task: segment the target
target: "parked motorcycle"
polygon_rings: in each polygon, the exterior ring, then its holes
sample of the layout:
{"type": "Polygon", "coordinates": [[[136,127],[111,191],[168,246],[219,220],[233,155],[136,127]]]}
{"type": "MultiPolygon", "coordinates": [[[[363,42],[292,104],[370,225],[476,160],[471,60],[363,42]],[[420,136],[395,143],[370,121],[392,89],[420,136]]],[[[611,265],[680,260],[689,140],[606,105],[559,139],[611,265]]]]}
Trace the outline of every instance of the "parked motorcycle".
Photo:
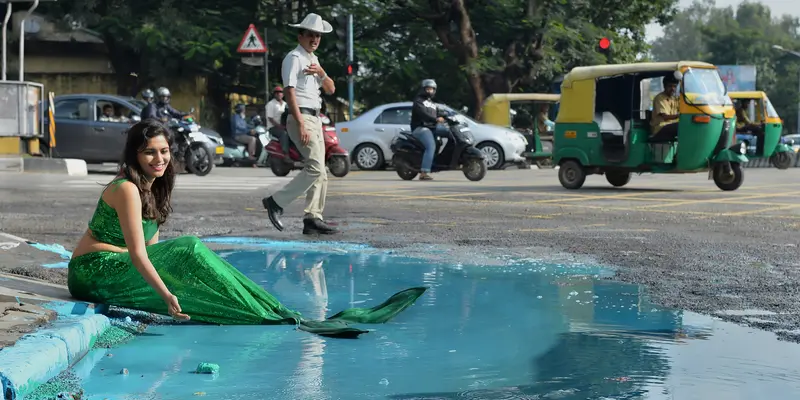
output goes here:
{"type": "MultiPolygon", "coordinates": [[[[284,151],[280,143],[279,135],[286,134],[285,128],[281,127],[274,127],[270,130],[275,132],[265,149],[269,155],[268,159],[271,170],[277,176],[287,176],[291,170],[304,168],[304,160],[294,143],[290,140],[288,156],[284,151]]],[[[320,118],[323,124],[323,134],[325,149],[325,156],[326,164],[333,176],[341,178],[347,175],[350,170],[350,165],[349,152],[339,146],[339,140],[334,127],[330,125],[330,119],[320,113],[320,118]]]]}
{"type": "MultiPolygon", "coordinates": [[[[246,145],[238,142],[230,136],[223,137],[223,142],[225,147],[223,157],[223,166],[252,166],[254,162],[249,159],[249,153],[246,145]]],[[[254,115],[250,121],[249,128],[255,130],[257,139],[255,156],[256,158],[255,164],[259,166],[266,166],[268,157],[266,152],[262,151],[269,142],[269,136],[259,115],[254,115]]]]}
{"type": "MultiPolygon", "coordinates": [[[[435,139],[436,147],[431,172],[461,169],[468,180],[472,181],[480,181],[485,177],[488,168],[486,162],[484,153],[475,147],[475,141],[468,125],[458,120],[456,114],[441,109],[436,112],[438,116],[443,117],[448,128],[448,136],[444,139],[438,135],[435,139]]],[[[421,170],[422,158],[426,147],[409,131],[404,130],[391,142],[391,149],[394,154],[392,161],[398,175],[405,180],[413,180],[421,170]]]]}
{"type": "MultiPolygon", "coordinates": [[[[170,119],[168,125],[175,133],[175,139],[171,150],[178,171],[186,170],[198,176],[204,176],[210,173],[214,166],[214,156],[216,144],[210,140],[207,136],[199,131],[200,127],[190,115],[180,120],[173,118],[170,119]]],[[[194,108],[189,112],[194,112],[194,108]]]]}

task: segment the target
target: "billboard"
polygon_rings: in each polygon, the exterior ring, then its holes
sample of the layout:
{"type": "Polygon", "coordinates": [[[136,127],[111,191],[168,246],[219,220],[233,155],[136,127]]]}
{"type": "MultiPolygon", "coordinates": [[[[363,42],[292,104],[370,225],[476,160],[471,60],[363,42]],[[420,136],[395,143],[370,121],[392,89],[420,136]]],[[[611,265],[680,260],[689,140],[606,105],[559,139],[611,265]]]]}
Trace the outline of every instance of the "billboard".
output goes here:
{"type": "Polygon", "coordinates": [[[718,66],[721,79],[726,85],[728,91],[756,91],[756,67],[752,65],[720,65],[718,66]]]}

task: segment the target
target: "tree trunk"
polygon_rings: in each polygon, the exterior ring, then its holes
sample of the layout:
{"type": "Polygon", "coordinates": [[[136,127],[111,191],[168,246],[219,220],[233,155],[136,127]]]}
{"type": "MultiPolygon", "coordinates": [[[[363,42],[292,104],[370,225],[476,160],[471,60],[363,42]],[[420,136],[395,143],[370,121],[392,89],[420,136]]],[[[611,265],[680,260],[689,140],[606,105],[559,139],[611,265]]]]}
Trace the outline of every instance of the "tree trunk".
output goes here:
{"type": "MultiPolygon", "coordinates": [[[[479,49],[476,37],[468,11],[463,0],[453,0],[450,6],[450,10],[441,17],[432,22],[438,38],[445,48],[456,56],[460,65],[465,67],[467,78],[473,93],[473,115],[476,119],[480,119],[482,115],[482,105],[485,95],[482,76],[476,64],[479,56],[479,49]],[[451,21],[455,25],[452,30],[451,21]]],[[[439,11],[440,5],[439,0],[429,0],[434,11],[439,11]]]]}

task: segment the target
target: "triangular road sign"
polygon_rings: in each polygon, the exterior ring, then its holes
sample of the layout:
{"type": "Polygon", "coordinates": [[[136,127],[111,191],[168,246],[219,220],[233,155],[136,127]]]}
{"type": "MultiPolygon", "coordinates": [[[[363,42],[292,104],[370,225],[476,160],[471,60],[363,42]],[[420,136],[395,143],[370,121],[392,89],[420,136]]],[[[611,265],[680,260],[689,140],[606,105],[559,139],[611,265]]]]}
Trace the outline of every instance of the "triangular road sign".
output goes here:
{"type": "Polygon", "coordinates": [[[267,50],[266,45],[253,24],[250,24],[243,37],[238,47],[237,52],[242,53],[265,53],[267,50]]]}

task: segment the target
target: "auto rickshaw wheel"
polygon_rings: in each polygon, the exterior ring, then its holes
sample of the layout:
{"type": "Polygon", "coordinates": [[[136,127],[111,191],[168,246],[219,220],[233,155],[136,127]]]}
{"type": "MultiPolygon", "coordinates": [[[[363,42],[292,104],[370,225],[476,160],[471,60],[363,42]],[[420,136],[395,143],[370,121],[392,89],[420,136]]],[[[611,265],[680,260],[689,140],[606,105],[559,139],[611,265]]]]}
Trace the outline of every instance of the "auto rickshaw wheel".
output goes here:
{"type": "Polygon", "coordinates": [[[606,179],[612,186],[617,187],[622,187],[629,183],[632,175],[628,172],[620,171],[610,171],[605,173],[606,179]]]}
{"type": "Polygon", "coordinates": [[[713,177],[715,183],[722,191],[730,191],[737,190],[742,184],[744,180],[744,170],[739,163],[730,163],[730,173],[726,172],[725,163],[719,163],[714,166],[713,177]]]}
{"type": "Polygon", "coordinates": [[[777,168],[782,170],[787,169],[791,166],[792,158],[789,152],[780,152],[773,154],[770,158],[771,163],[777,168]]]}
{"type": "Polygon", "coordinates": [[[567,189],[578,189],[582,187],[586,179],[586,171],[580,163],[574,160],[568,160],[561,163],[559,169],[559,180],[563,187],[567,189]]]}

